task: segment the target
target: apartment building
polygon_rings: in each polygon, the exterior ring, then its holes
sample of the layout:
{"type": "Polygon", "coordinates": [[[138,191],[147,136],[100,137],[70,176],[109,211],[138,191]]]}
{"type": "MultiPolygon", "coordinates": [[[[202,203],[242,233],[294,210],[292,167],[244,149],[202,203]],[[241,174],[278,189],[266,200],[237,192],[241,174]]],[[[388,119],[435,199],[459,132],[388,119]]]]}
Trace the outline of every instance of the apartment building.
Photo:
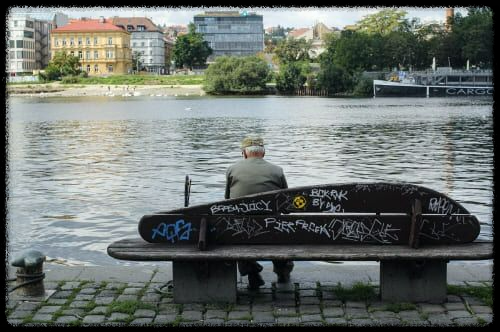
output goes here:
{"type": "Polygon", "coordinates": [[[113,75],[130,73],[132,69],[132,60],[130,44],[130,33],[119,27],[113,24],[107,19],[101,17],[100,19],[92,19],[84,18],[76,20],[70,20],[68,24],[51,31],[51,36],[52,58],[58,52],[66,52],[79,58],[82,70],[86,71],[90,75],[113,75]]]}
{"type": "Polygon", "coordinates": [[[149,18],[143,17],[114,17],[110,19],[111,23],[125,30],[131,34],[131,50],[135,60],[139,66],[139,70],[143,70],[160,74],[164,74],[168,69],[169,63],[166,69],[165,56],[165,49],[164,34],[149,18]]]}
{"type": "Polygon", "coordinates": [[[203,34],[205,40],[213,50],[213,54],[209,57],[208,61],[212,61],[216,57],[225,55],[232,56],[242,56],[253,55],[264,50],[264,39],[263,16],[252,13],[233,11],[217,11],[213,12],[209,11],[202,14],[194,15],[194,23],[196,28],[196,32],[203,34]]]}
{"type": "Polygon", "coordinates": [[[27,15],[13,15],[9,17],[8,27],[9,27],[8,33],[9,37],[8,46],[8,65],[7,70],[9,75],[13,76],[25,74],[32,74],[34,70],[40,70],[47,66],[50,59],[50,43],[49,34],[52,28],[52,23],[48,21],[42,20],[34,19],[27,15]]]}

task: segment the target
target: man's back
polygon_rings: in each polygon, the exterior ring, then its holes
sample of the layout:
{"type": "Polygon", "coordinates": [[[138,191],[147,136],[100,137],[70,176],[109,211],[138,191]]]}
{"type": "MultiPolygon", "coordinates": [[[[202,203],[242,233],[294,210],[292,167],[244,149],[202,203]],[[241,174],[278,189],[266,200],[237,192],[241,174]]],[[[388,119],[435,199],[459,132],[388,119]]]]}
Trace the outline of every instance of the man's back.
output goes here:
{"type": "Polygon", "coordinates": [[[227,179],[226,186],[225,198],[235,198],[246,195],[262,192],[287,188],[287,183],[282,168],[271,163],[261,158],[248,158],[240,161],[228,168],[226,175],[227,179]]]}

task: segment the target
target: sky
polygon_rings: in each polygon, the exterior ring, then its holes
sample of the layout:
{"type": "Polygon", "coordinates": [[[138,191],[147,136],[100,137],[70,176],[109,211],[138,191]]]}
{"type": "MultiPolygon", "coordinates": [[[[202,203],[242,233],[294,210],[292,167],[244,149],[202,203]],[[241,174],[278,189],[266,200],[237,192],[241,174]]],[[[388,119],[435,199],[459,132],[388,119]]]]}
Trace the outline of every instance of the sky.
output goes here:
{"type": "MultiPolygon", "coordinates": [[[[296,28],[307,27],[312,27],[315,23],[320,22],[330,27],[336,27],[341,29],[346,25],[354,24],[365,16],[376,13],[384,7],[302,7],[298,8],[282,7],[219,7],[215,8],[205,7],[80,7],[27,7],[23,8],[13,7],[12,12],[19,10],[26,12],[32,12],[34,16],[52,15],[57,11],[63,12],[71,18],[89,17],[93,18],[118,16],[127,17],[150,17],[155,24],[176,25],[186,25],[193,21],[193,16],[208,10],[232,10],[254,12],[263,16],[264,28],[275,26],[292,27],[296,28]]],[[[422,23],[433,21],[444,22],[445,18],[445,7],[397,7],[408,12],[406,19],[419,18],[422,23]]],[[[463,16],[467,16],[467,10],[463,7],[455,7],[455,13],[460,12],[463,16]]]]}

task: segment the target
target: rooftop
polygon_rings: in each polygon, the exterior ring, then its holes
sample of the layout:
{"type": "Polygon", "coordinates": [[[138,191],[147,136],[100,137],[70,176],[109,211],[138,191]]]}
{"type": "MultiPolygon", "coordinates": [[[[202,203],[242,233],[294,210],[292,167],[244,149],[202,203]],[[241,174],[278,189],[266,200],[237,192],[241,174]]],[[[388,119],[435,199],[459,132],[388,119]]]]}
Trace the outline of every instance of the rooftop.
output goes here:
{"type": "Polygon", "coordinates": [[[71,19],[67,25],[54,29],[50,32],[55,33],[60,32],[83,31],[121,31],[125,32],[125,30],[111,23],[109,19],[99,18],[101,19],[91,19],[86,18],[82,19],[71,19]]]}
{"type": "Polygon", "coordinates": [[[110,19],[112,24],[123,27],[126,30],[130,32],[138,31],[155,32],[159,32],[160,30],[149,18],[145,17],[118,17],[116,16],[110,19]],[[143,27],[144,30],[141,30],[141,27],[143,27]]]}

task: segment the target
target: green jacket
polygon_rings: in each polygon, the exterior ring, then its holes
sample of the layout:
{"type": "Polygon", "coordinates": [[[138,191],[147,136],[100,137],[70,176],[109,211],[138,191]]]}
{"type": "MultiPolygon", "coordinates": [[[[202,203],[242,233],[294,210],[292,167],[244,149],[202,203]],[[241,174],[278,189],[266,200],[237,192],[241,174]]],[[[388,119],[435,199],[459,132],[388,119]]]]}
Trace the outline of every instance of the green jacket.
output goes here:
{"type": "Polygon", "coordinates": [[[288,188],[287,182],[282,168],[271,163],[261,158],[248,158],[238,162],[228,168],[226,174],[226,183],[225,198],[236,198],[242,196],[268,191],[288,188]]]}

